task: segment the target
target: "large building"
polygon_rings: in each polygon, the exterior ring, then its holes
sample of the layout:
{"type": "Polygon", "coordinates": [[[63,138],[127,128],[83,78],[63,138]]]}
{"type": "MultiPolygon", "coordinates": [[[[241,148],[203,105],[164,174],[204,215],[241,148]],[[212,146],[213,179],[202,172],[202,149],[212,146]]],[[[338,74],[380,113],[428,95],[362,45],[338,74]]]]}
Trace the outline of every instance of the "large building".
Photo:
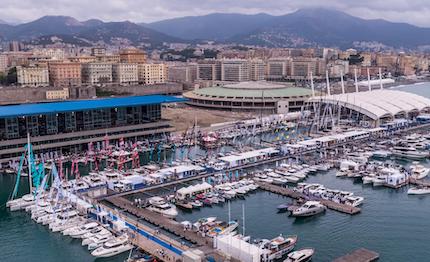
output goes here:
{"type": "Polygon", "coordinates": [[[197,68],[197,78],[200,80],[206,80],[217,81],[221,80],[221,62],[218,60],[203,60],[198,63],[197,68]]]}
{"type": "Polygon", "coordinates": [[[49,78],[48,69],[46,66],[42,65],[36,65],[34,66],[18,66],[16,67],[17,73],[17,81],[18,85],[25,86],[43,87],[49,85],[49,78]]]}
{"type": "Polygon", "coordinates": [[[98,62],[94,62],[96,63],[90,63],[82,64],[82,80],[84,83],[93,84],[97,84],[110,83],[113,81],[112,76],[112,63],[98,62]]]}
{"type": "Polygon", "coordinates": [[[49,65],[49,72],[50,84],[55,87],[61,87],[80,86],[82,82],[81,71],[81,64],[73,62],[51,62],[47,65],[49,65]]]}
{"type": "Polygon", "coordinates": [[[112,64],[112,76],[113,82],[121,84],[137,84],[138,82],[138,64],[132,63],[120,63],[116,64],[112,64]]]}
{"type": "Polygon", "coordinates": [[[8,56],[5,54],[0,54],[0,73],[5,72],[7,71],[8,65],[8,56]]]}
{"type": "Polygon", "coordinates": [[[56,90],[50,90],[46,91],[46,99],[49,100],[66,100],[70,98],[69,88],[62,88],[62,89],[56,90]]]}
{"type": "Polygon", "coordinates": [[[249,80],[254,81],[261,81],[265,79],[266,71],[266,65],[264,61],[260,59],[254,59],[249,61],[248,60],[249,76],[249,80]]]}
{"type": "Polygon", "coordinates": [[[185,83],[189,84],[194,82],[197,78],[197,65],[193,64],[189,64],[185,65],[169,65],[168,68],[168,80],[171,82],[181,83],[185,83]]]}
{"type": "Polygon", "coordinates": [[[199,89],[185,93],[184,97],[190,99],[186,102],[191,105],[211,109],[218,109],[232,111],[249,111],[271,113],[285,113],[299,111],[311,95],[311,90],[303,88],[290,87],[282,83],[274,83],[262,81],[256,81],[252,82],[243,82],[236,84],[230,84],[219,87],[212,87],[199,89]]]}
{"type": "Polygon", "coordinates": [[[234,59],[230,60],[223,60],[221,64],[221,80],[224,81],[238,82],[249,81],[250,77],[249,70],[249,64],[247,60],[241,59],[234,59]]]}
{"type": "Polygon", "coordinates": [[[120,51],[120,62],[125,63],[145,63],[146,61],[146,56],[144,52],[138,49],[124,49],[120,51]]]}
{"type": "Polygon", "coordinates": [[[285,78],[288,75],[290,75],[291,59],[285,58],[272,58],[267,61],[267,78],[271,80],[277,80],[285,78]]]}
{"type": "Polygon", "coordinates": [[[305,79],[309,78],[311,73],[315,76],[318,74],[318,70],[317,63],[318,59],[314,58],[301,57],[297,57],[292,60],[291,65],[291,78],[298,79],[305,79]]]}
{"type": "Polygon", "coordinates": [[[180,102],[184,99],[167,96],[157,95],[144,96],[101,99],[87,101],[87,100],[2,106],[0,112],[0,163],[18,159],[23,152],[24,146],[27,142],[27,132],[31,137],[31,141],[34,146],[35,153],[55,151],[60,154],[83,152],[87,149],[88,142],[100,143],[106,139],[117,142],[119,139],[132,140],[151,138],[155,139],[163,134],[168,134],[174,130],[168,121],[161,118],[161,103],[180,102]]]}
{"type": "Polygon", "coordinates": [[[167,65],[163,64],[159,63],[161,64],[138,64],[138,79],[139,83],[147,85],[154,84],[158,84],[165,83],[167,80],[167,65]]]}

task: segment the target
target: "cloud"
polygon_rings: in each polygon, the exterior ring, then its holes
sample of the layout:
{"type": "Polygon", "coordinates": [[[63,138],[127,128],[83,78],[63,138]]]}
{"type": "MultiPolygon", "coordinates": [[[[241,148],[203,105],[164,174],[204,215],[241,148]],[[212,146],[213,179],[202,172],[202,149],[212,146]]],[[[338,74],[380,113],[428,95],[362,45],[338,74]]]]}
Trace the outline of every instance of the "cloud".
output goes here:
{"type": "Polygon", "coordinates": [[[356,16],[372,19],[385,19],[396,22],[406,22],[421,26],[430,26],[430,1],[426,0],[309,0],[230,0],[36,0],[2,0],[0,11],[0,16],[3,20],[13,22],[27,22],[45,15],[63,15],[72,16],[80,20],[96,18],[106,21],[119,21],[128,20],[136,22],[150,22],[170,18],[185,16],[202,15],[215,12],[231,12],[251,14],[263,12],[278,15],[289,13],[301,8],[318,7],[331,8],[343,11],[356,16]]]}

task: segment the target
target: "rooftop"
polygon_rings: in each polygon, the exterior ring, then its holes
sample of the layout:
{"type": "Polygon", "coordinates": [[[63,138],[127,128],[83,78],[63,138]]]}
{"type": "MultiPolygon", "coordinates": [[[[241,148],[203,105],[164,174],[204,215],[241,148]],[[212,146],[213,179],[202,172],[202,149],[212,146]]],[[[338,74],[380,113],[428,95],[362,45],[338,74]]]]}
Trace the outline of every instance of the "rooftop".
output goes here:
{"type": "Polygon", "coordinates": [[[289,87],[285,86],[265,84],[261,85],[257,82],[248,85],[249,81],[232,86],[216,87],[212,87],[204,88],[189,92],[196,96],[203,97],[226,97],[231,98],[235,97],[246,98],[282,98],[289,97],[308,96],[312,93],[310,89],[294,87],[289,87]]]}
{"type": "Polygon", "coordinates": [[[224,85],[225,88],[238,89],[270,89],[287,88],[286,84],[281,83],[277,83],[262,81],[245,81],[247,82],[242,82],[231,84],[224,85]]]}
{"type": "Polygon", "coordinates": [[[395,90],[389,90],[385,89],[383,90],[376,90],[370,91],[340,94],[317,97],[312,97],[309,101],[316,102],[324,102],[343,106],[357,111],[366,115],[372,119],[376,120],[383,117],[392,116],[401,113],[408,113],[414,111],[421,111],[430,108],[430,99],[412,93],[395,90]]]}
{"type": "Polygon", "coordinates": [[[52,114],[77,111],[102,109],[111,108],[157,104],[166,103],[182,102],[186,99],[171,96],[157,95],[149,95],[147,96],[135,96],[129,97],[109,98],[88,100],[70,101],[58,102],[25,104],[2,106],[0,108],[0,118],[27,116],[47,114],[52,114]]]}

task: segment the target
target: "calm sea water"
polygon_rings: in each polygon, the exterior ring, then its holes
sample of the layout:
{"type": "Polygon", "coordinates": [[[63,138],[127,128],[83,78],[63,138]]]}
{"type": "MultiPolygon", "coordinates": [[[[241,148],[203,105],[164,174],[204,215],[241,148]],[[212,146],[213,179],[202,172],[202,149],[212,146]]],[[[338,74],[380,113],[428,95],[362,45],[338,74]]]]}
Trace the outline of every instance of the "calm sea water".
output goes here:
{"type": "MultiPolygon", "coordinates": [[[[357,248],[364,247],[379,252],[381,256],[380,261],[430,261],[430,250],[428,246],[430,239],[430,197],[407,196],[407,188],[396,190],[384,188],[375,189],[370,186],[364,186],[349,179],[340,179],[335,177],[333,172],[312,176],[306,181],[321,183],[330,188],[350,191],[366,198],[361,214],[353,216],[346,215],[330,210],[323,215],[307,219],[297,219],[289,217],[284,213],[276,213],[276,206],[289,201],[290,199],[262,191],[256,192],[250,195],[244,200],[235,200],[231,202],[231,219],[238,219],[242,228],[242,205],[245,205],[245,233],[255,238],[272,238],[280,234],[289,235],[299,235],[298,247],[312,247],[316,249],[316,254],[313,261],[328,261],[347,253],[357,248]]],[[[12,213],[6,210],[4,205],[8,198],[15,182],[12,176],[0,175],[0,261],[15,261],[19,262],[40,261],[50,262],[59,261],[69,262],[92,261],[124,261],[126,254],[108,259],[94,259],[78,240],[73,240],[60,234],[52,233],[44,226],[39,225],[31,220],[28,214],[21,212],[12,213]]],[[[214,216],[225,220],[229,219],[227,205],[206,208],[188,213],[180,213],[178,220],[195,220],[201,217],[214,216]]],[[[399,90],[411,92],[430,97],[430,83],[398,87],[399,90]]],[[[21,190],[25,190],[27,181],[23,177],[21,190]]],[[[430,166],[429,162],[424,162],[425,166],[430,166]]]]}

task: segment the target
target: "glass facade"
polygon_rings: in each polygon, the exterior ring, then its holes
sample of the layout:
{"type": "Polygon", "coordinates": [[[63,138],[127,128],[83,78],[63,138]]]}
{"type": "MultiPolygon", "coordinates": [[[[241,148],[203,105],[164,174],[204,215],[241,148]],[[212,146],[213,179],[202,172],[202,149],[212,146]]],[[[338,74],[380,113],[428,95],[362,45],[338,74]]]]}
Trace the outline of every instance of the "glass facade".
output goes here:
{"type": "Polygon", "coordinates": [[[101,109],[71,112],[67,112],[55,114],[50,114],[34,116],[7,118],[0,119],[0,140],[7,140],[27,137],[27,131],[33,137],[74,132],[117,127],[131,125],[135,125],[158,121],[161,119],[161,104],[148,105],[129,107],[101,109]]]}

